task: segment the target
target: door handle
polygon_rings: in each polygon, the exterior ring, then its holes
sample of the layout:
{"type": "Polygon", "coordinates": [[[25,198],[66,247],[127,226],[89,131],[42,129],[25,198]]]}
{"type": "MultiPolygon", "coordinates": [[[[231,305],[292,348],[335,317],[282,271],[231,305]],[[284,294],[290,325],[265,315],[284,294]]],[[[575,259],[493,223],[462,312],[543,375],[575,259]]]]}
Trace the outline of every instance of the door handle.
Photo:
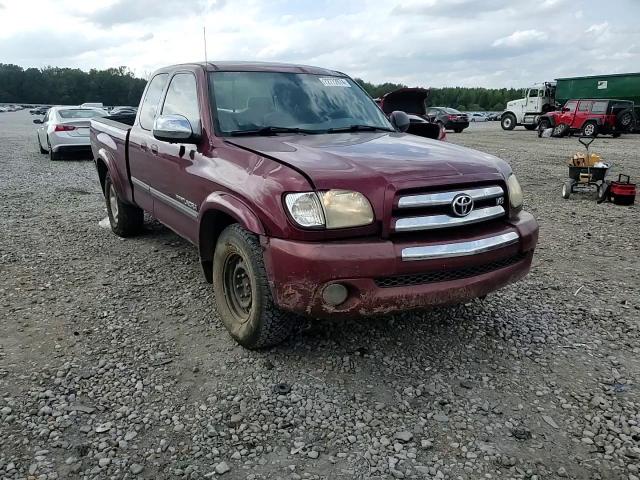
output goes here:
{"type": "Polygon", "coordinates": [[[142,150],[146,151],[148,147],[147,146],[146,142],[141,142],[140,145],[141,150],[142,150]]]}
{"type": "Polygon", "coordinates": [[[158,154],[158,145],[156,144],[151,144],[150,147],[151,152],[154,154],[158,154]]]}

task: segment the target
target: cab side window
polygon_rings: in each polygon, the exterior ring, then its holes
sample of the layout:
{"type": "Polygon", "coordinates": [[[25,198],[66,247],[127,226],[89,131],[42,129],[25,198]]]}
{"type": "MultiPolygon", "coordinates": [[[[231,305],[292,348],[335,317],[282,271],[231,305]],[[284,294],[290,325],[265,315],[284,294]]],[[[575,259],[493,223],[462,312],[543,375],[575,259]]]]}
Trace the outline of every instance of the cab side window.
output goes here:
{"type": "Polygon", "coordinates": [[[576,107],[577,103],[576,101],[570,101],[565,104],[564,109],[567,109],[568,112],[574,112],[576,107]]]}
{"type": "Polygon", "coordinates": [[[139,122],[141,127],[146,130],[152,130],[155,117],[160,99],[168,78],[168,74],[157,74],[151,81],[148,88],[143,102],[140,108],[139,122]]]}
{"type": "Polygon", "coordinates": [[[529,97],[536,98],[538,97],[538,90],[536,89],[531,89],[529,92],[529,97]]]}
{"type": "Polygon", "coordinates": [[[593,103],[591,110],[592,113],[596,114],[602,114],[606,113],[607,107],[607,102],[605,101],[597,101],[593,103]]]}
{"type": "Polygon", "coordinates": [[[168,115],[175,114],[185,116],[189,121],[194,131],[199,128],[200,118],[195,75],[188,73],[179,73],[172,78],[168,89],[162,111],[162,115],[168,115]]]}
{"type": "Polygon", "coordinates": [[[586,101],[581,101],[578,106],[578,111],[583,112],[588,112],[590,111],[592,102],[586,101]]]}

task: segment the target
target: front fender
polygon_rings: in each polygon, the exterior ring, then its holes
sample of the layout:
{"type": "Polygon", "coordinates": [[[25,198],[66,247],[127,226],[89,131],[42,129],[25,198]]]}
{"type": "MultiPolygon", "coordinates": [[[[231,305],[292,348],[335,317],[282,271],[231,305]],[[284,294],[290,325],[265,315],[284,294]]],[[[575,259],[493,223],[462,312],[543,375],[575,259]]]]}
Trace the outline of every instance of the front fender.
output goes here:
{"type": "Polygon", "coordinates": [[[548,120],[551,127],[555,127],[557,123],[554,117],[555,116],[547,115],[541,115],[539,118],[539,119],[538,123],[544,119],[548,120]]]}
{"type": "Polygon", "coordinates": [[[265,235],[264,227],[257,216],[248,205],[241,200],[231,194],[218,192],[214,192],[207,197],[200,207],[199,212],[199,223],[202,224],[203,220],[209,211],[221,212],[233,218],[247,230],[258,235],[265,235]]]}

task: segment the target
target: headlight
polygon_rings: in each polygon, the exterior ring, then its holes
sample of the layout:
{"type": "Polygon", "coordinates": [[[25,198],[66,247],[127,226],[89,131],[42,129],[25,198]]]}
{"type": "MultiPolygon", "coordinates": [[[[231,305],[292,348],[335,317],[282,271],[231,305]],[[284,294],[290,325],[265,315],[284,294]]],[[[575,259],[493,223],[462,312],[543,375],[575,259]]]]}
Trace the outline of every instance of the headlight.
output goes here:
{"type": "Polygon", "coordinates": [[[511,174],[508,179],[507,183],[509,198],[511,207],[515,209],[522,207],[523,201],[523,193],[519,183],[515,175],[511,174]]]}
{"type": "Polygon", "coordinates": [[[298,225],[307,228],[323,228],[331,229],[355,227],[371,224],[374,219],[372,207],[364,195],[358,192],[343,190],[331,190],[322,192],[288,193],[285,198],[285,204],[291,216],[298,225]]]}

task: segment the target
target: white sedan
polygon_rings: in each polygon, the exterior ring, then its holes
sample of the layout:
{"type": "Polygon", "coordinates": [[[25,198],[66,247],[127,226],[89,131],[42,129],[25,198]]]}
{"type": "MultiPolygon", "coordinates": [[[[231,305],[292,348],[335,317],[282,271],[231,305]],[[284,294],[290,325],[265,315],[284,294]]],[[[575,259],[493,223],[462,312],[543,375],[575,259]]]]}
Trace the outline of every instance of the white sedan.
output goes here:
{"type": "Polygon", "coordinates": [[[485,114],[484,114],[476,112],[474,113],[469,113],[468,116],[470,122],[485,122],[488,120],[485,114]]]}
{"type": "Polygon", "coordinates": [[[63,152],[90,152],[89,130],[91,118],[109,115],[106,111],[98,108],[69,107],[51,107],[42,120],[37,119],[32,122],[38,125],[37,136],[40,152],[49,154],[51,160],[59,160],[63,152]]]}

